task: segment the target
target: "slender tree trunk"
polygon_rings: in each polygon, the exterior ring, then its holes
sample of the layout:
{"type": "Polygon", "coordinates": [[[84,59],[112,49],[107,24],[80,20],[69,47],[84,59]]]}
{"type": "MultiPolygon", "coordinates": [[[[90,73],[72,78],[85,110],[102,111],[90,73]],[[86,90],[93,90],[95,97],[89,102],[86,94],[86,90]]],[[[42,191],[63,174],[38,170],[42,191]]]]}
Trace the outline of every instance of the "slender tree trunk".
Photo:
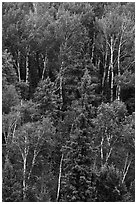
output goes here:
{"type": "Polygon", "coordinates": [[[113,39],[111,36],[111,46],[110,44],[111,48],[110,46],[111,50],[111,57],[110,61],[111,75],[111,102],[113,102],[113,92],[114,80],[114,76],[113,63],[113,39]]]}
{"type": "MultiPolygon", "coordinates": [[[[47,66],[47,52],[44,58],[44,65],[42,75],[42,80],[44,80],[44,77],[47,66]]],[[[47,73],[47,77],[49,74],[50,73],[47,73]]]]}
{"type": "MultiPolygon", "coordinates": [[[[119,45],[118,50],[118,62],[117,60],[118,64],[118,77],[119,79],[121,74],[120,71],[120,56],[121,48],[121,44],[122,36],[121,36],[119,45]]],[[[117,90],[117,95],[116,93],[117,97],[117,100],[121,101],[120,100],[120,96],[121,88],[119,83],[118,81],[117,90]]]]}
{"type": "Polygon", "coordinates": [[[98,60],[98,64],[97,67],[99,71],[100,65],[100,57],[98,60]]]}
{"type": "Polygon", "coordinates": [[[24,158],[23,165],[23,201],[26,201],[26,158],[24,158]]]}
{"type": "Polygon", "coordinates": [[[26,82],[28,85],[29,79],[29,54],[27,52],[26,59],[26,82]]]}
{"type": "Polygon", "coordinates": [[[91,63],[93,63],[94,54],[95,44],[95,33],[94,31],[93,40],[92,48],[91,57],[91,63]]]}
{"type": "MultiPolygon", "coordinates": [[[[14,140],[15,136],[15,133],[17,125],[17,121],[16,119],[13,131],[13,135],[12,133],[13,137],[12,135],[12,140],[14,140]]],[[[12,142],[13,142],[14,141],[12,141],[12,142]]]]}
{"type": "Polygon", "coordinates": [[[33,157],[31,166],[28,177],[28,181],[30,179],[31,175],[35,162],[36,158],[38,154],[34,149],[34,156],[33,157]]]}
{"type": "Polygon", "coordinates": [[[17,66],[18,76],[18,80],[20,83],[21,79],[20,66],[20,51],[18,50],[17,62],[17,66]]]}
{"type": "Polygon", "coordinates": [[[60,80],[59,85],[60,95],[60,99],[61,103],[60,106],[60,110],[62,108],[63,100],[63,69],[64,61],[62,61],[61,64],[60,73],[59,78],[60,76],[59,80],[60,80]]]}
{"type": "Polygon", "coordinates": [[[102,135],[101,146],[101,167],[103,167],[103,145],[104,139],[102,135]]]}
{"type": "Polygon", "coordinates": [[[33,3],[34,12],[37,16],[37,2],[35,2],[36,3],[33,3]]]}
{"type": "Polygon", "coordinates": [[[36,64],[38,72],[38,78],[41,78],[41,74],[42,76],[41,71],[39,61],[39,56],[40,56],[38,52],[36,52],[35,56],[36,60],[36,64]]]}
{"type": "Polygon", "coordinates": [[[110,78],[111,66],[109,64],[107,75],[107,81],[109,84],[110,78]]]}
{"type": "Polygon", "coordinates": [[[128,172],[129,168],[131,164],[131,159],[125,169],[123,176],[122,183],[124,183],[126,176],[128,172]]]}
{"type": "MultiPolygon", "coordinates": [[[[16,69],[17,67],[18,78],[19,84],[21,81],[21,76],[20,63],[20,51],[18,49],[17,58],[17,65],[15,62],[16,69]]],[[[21,107],[22,105],[22,98],[21,100],[21,107]]]]}
{"type": "Polygon", "coordinates": [[[107,164],[109,158],[110,158],[112,151],[112,146],[107,154],[105,163],[107,164]]]}
{"type": "Polygon", "coordinates": [[[123,175],[124,173],[125,172],[128,160],[128,154],[127,152],[125,163],[123,171],[123,175]]]}
{"type": "Polygon", "coordinates": [[[58,185],[57,193],[56,202],[60,201],[59,200],[60,191],[61,183],[61,178],[62,168],[63,156],[63,152],[61,158],[60,162],[60,166],[59,169],[60,167],[59,172],[58,185]]]}
{"type": "Polygon", "coordinates": [[[108,49],[107,42],[106,45],[106,49],[105,56],[104,69],[102,81],[102,97],[103,95],[103,90],[105,82],[106,72],[107,63],[108,49]]]}
{"type": "Polygon", "coordinates": [[[103,97],[104,90],[105,78],[106,74],[106,70],[104,69],[102,81],[102,95],[103,97]]]}
{"type": "Polygon", "coordinates": [[[22,151],[23,165],[23,201],[26,201],[26,189],[27,191],[26,186],[26,172],[27,168],[26,170],[27,166],[27,157],[29,148],[28,150],[27,145],[27,136],[25,136],[25,140],[24,143],[25,141],[24,154],[22,151]]]}

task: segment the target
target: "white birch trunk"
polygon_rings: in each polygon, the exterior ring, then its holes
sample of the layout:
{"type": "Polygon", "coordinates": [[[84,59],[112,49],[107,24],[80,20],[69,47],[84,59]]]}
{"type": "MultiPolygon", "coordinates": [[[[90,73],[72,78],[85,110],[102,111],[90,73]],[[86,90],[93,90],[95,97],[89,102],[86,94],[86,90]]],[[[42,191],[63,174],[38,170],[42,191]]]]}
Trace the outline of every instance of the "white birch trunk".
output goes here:
{"type": "Polygon", "coordinates": [[[26,59],[26,82],[28,85],[29,79],[29,62],[28,64],[29,59],[28,56],[29,56],[27,52],[26,59]]]}
{"type": "Polygon", "coordinates": [[[23,201],[27,200],[26,199],[26,157],[25,155],[23,162],[23,201]]]}
{"type": "MultiPolygon", "coordinates": [[[[118,77],[119,79],[121,74],[120,71],[120,60],[121,46],[122,40],[122,36],[121,36],[119,45],[118,50],[118,60],[117,58],[118,62],[117,60],[118,64],[118,77]]],[[[118,82],[117,89],[117,95],[116,93],[117,97],[117,100],[121,101],[120,100],[120,96],[121,88],[119,83],[118,82]]]]}
{"type": "Polygon", "coordinates": [[[110,158],[112,151],[112,146],[107,154],[105,163],[107,164],[109,158],[110,158]]]}
{"type": "Polygon", "coordinates": [[[32,161],[31,167],[29,172],[28,179],[29,180],[31,176],[32,170],[34,166],[37,155],[36,151],[34,149],[34,155],[32,161]]]}
{"type": "Polygon", "coordinates": [[[18,51],[17,64],[18,78],[19,83],[21,80],[20,66],[20,51],[18,51]]]}
{"type": "Polygon", "coordinates": [[[63,156],[63,152],[61,158],[60,162],[60,166],[59,173],[58,184],[57,195],[56,202],[58,202],[59,198],[60,191],[61,183],[61,178],[62,168],[63,156]]]}
{"type": "Polygon", "coordinates": [[[103,157],[104,159],[103,152],[103,145],[104,139],[102,135],[101,146],[101,167],[103,167],[103,157]]]}
{"type": "Polygon", "coordinates": [[[124,183],[126,176],[128,172],[129,168],[131,164],[131,160],[130,160],[127,166],[123,176],[122,183],[124,183]]]}
{"type": "Polygon", "coordinates": [[[102,96],[103,94],[103,90],[105,82],[106,71],[107,63],[107,57],[108,53],[107,42],[106,44],[106,48],[105,57],[104,70],[102,81],[102,96]]]}
{"type": "Polygon", "coordinates": [[[35,2],[36,3],[33,3],[34,12],[37,16],[37,2],[35,2]]]}
{"type": "MultiPolygon", "coordinates": [[[[23,164],[23,201],[26,201],[26,177],[27,163],[27,159],[29,148],[28,146],[27,148],[27,137],[25,134],[25,139],[24,144],[25,142],[24,152],[22,152],[23,164]]],[[[21,148],[20,149],[21,151],[21,148]]]]}
{"type": "Polygon", "coordinates": [[[44,80],[44,76],[47,66],[47,52],[44,58],[44,64],[43,62],[44,65],[42,75],[42,80],[44,80]]]}
{"type": "Polygon", "coordinates": [[[60,97],[61,104],[60,105],[60,110],[62,108],[63,100],[63,67],[64,63],[62,60],[60,71],[60,76],[59,74],[60,79],[59,77],[60,82],[59,83],[60,97]]]}
{"type": "Polygon", "coordinates": [[[111,57],[110,61],[111,75],[111,102],[113,102],[113,92],[114,80],[114,76],[113,63],[113,39],[111,36],[111,46],[110,44],[111,48],[110,46],[111,52],[111,57]]]}
{"type": "Polygon", "coordinates": [[[94,32],[93,38],[93,42],[91,55],[91,63],[93,63],[94,54],[95,44],[95,34],[94,32]]]}

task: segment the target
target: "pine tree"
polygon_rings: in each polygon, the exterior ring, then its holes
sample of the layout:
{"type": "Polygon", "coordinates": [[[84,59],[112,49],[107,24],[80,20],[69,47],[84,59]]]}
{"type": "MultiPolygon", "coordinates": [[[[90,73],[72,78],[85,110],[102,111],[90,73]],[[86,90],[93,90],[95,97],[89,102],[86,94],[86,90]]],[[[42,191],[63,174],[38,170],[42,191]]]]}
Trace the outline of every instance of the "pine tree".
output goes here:
{"type": "Polygon", "coordinates": [[[34,98],[33,100],[35,104],[36,102],[36,106],[37,108],[39,113],[44,116],[45,115],[50,114],[50,115],[54,112],[55,114],[56,110],[59,110],[59,99],[57,94],[55,93],[57,92],[56,89],[55,84],[52,82],[51,81],[49,77],[45,80],[42,80],[40,81],[34,94],[34,98]]]}
{"type": "Polygon", "coordinates": [[[83,114],[81,114],[78,119],[78,121],[77,134],[73,135],[73,137],[68,143],[65,148],[66,154],[64,161],[63,170],[64,174],[61,185],[61,193],[60,200],[63,201],[76,202],[80,201],[78,202],[84,201],[82,202],[90,201],[94,201],[93,189],[93,185],[91,177],[91,159],[92,151],[90,141],[89,133],[86,128],[87,124],[86,123],[86,119],[83,114]]]}

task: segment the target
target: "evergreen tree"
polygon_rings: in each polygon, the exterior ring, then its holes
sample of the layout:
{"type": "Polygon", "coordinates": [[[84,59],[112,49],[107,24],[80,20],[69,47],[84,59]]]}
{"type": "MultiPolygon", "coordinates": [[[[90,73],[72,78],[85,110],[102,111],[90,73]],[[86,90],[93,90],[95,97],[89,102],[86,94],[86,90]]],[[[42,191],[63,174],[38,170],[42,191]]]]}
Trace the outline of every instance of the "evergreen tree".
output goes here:
{"type": "Polygon", "coordinates": [[[61,201],[70,202],[78,202],[94,201],[94,185],[93,181],[91,177],[91,160],[92,150],[90,142],[90,135],[87,129],[86,119],[83,114],[81,114],[78,119],[78,125],[77,130],[78,134],[75,134],[67,144],[65,148],[66,154],[65,152],[65,157],[64,161],[63,170],[64,173],[61,184],[61,192],[60,199],[61,201]]]}

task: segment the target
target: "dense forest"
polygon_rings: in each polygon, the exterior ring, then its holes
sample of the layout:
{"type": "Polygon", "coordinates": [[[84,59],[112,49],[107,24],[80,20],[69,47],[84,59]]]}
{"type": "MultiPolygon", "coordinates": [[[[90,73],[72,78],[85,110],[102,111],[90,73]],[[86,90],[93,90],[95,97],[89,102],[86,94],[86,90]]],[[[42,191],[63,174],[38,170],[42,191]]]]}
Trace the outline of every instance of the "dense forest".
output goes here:
{"type": "Polygon", "coordinates": [[[2,147],[2,198],[4,202],[101,202],[135,202],[135,197],[135,45],[134,41],[135,35],[135,3],[119,2],[40,2],[2,2],[2,147]]]}

